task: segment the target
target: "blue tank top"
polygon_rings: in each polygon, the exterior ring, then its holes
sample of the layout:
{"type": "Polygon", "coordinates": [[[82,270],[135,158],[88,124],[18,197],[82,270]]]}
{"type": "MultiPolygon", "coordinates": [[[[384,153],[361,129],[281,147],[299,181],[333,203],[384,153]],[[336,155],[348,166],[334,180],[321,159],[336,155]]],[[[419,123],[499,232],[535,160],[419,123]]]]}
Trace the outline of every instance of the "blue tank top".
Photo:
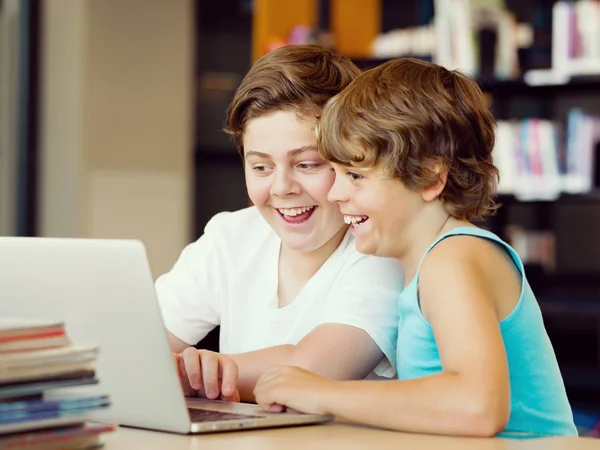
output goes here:
{"type": "Polygon", "coordinates": [[[400,319],[398,335],[397,356],[398,379],[402,380],[418,378],[442,372],[442,365],[432,328],[420,311],[418,296],[418,278],[421,265],[428,252],[440,241],[453,235],[470,235],[491,240],[505,247],[521,274],[522,282],[520,299],[511,314],[499,323],[507,356],[510,380],[511,406],[510,418],[506,428],[499,436],[518,438],[524,438],[554,435],[578,435],[554,351],[544,326],[540,309],[534,294],[525,277],[523,265],[519,257],[511,247],[491,232],[476,227],[459,227],[440,236],[429,248],[421,260],[416,275],[399,297],[399,313],[400,319]]]}

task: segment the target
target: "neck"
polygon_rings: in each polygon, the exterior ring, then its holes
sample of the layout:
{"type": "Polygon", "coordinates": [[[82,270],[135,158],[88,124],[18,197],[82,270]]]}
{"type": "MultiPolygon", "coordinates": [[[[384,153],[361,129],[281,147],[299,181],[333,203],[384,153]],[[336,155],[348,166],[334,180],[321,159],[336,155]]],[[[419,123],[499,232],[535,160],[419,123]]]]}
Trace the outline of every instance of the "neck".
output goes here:
{"type": "Polygon", "coordinates": [[[283,263],[293,267],[294,271],[300,276],[308,279],[314,275],[339,246],[345,235],[348,227],[344,226],[325,244],[319,248],[309,252],[298,251],[290,248],[282,243],[280,254],[280,265],[283,263]]]}
{"type": "Polygon", "coordinates": [[[441,234],[464,223],[452,217],[439,205],[432,205],[428,208],[425,208],[420,216],[402,236],[402,240],[407,243],[405,248],[395,256],[399,259],[405,271],[405,277],[407,286],[411,282],[415,275],[422,257],[429,247],[441,234]]]}

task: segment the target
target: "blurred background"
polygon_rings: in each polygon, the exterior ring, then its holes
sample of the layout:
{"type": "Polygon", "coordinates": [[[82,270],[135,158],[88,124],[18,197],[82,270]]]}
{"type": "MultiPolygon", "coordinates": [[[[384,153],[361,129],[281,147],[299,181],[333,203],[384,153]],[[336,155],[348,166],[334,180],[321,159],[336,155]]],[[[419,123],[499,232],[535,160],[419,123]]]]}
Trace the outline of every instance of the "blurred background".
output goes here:
{"type": "Polygon", "coordinates": [[[494,157],[502,176],[497,197],[503,205],[497,215],[483,224],[511,242],[526,263],[529,279],[538,295],[570,397],[579,412],[600,410],[600,181],[600,2],[596,0],[115,0],[0,0],[0,235],[135,238],[145,242],[155,277],[169,269],[185,244],[199,237],[212,214],[248,206],[241,163],[232,141],[222,131],[225,111],[233,93],[252,62],[267,52],[282,45],[318,42],[352,58],[362,69],[372,68],[390,58],[408,56],[421,58],[466,71],[480,81],[498,121],[498,137],[494,157]]]}

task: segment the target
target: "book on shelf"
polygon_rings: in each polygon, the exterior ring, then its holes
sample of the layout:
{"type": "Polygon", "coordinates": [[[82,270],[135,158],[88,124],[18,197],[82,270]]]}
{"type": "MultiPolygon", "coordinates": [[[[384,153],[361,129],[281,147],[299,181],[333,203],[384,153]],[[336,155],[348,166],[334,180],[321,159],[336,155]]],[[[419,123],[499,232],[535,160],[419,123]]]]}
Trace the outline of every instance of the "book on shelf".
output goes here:
{"type": "Polygon", "coordinates": [[[547,274],[556,271],[556,237],[554,233],[549,231],[531,230],[515,225],[510,225],[504,230],[507,237],[507,241],[515,250],[525,265],[532,264],[541,266],[547,274]]]}
{"type": "Polygon", "coordinates": [[[531,46],[533,39],[533,27],[529,24],[517,23],[514,15],[506,7],[503,1],[457,0],[434,0],[435,11],[433,31],[435,44],[434,49],[434,61],[449,69],[459,69],[475,77],[493,78],[505,80],[517,78],[521,72],[518,54],[518,49],[531,46]]]}
{"type": "Polygon", "coordinates": [[[600,142],[600,118],[585,114],[580,109],[572,109],[568,115],[566,127],[555,121],[544,120],[535,118],[498,122],[495,147],[493,151],[493,159],[500,172],[500,181],[498,187],[498,194],[513,194],[522,201],[536,200],[556,200],[562,193],[573,194],[585,194],[594,189],[594,169],[597,156],[597,147],[600,142]]]}
{"type": "Polygon", "coordinates": [[[528,84],[535,85],[568,83],[571,77],[579,75],[593,75],[600,74],[600,3],[596,0],[578,0],[577,2],[561,0],[555,3],[552,8],[552,31],[551,68],[532,70],[525,73],[524,78],[528,84]]]}

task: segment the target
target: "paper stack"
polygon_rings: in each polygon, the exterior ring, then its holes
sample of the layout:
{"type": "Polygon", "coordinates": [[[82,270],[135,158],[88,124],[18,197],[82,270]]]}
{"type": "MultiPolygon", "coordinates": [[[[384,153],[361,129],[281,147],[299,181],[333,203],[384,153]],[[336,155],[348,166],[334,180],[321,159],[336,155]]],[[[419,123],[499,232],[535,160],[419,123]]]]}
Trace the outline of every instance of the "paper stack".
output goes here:
{"type": "Polygon", "coordinates": [[[107,407],[110,403],[108,396],[79,393],[64,389],[76,386],[94,385],[99,381],[95,376],[95,362],[98,352],[96,348],[78,346],[72,343],[62,322],[55,322],[0,318],[0,449],[84,449],[96,447],[101,444],[99,437],[101,433],[114,430],[114,426],[88,423],[90,411],[107,407]]]}

